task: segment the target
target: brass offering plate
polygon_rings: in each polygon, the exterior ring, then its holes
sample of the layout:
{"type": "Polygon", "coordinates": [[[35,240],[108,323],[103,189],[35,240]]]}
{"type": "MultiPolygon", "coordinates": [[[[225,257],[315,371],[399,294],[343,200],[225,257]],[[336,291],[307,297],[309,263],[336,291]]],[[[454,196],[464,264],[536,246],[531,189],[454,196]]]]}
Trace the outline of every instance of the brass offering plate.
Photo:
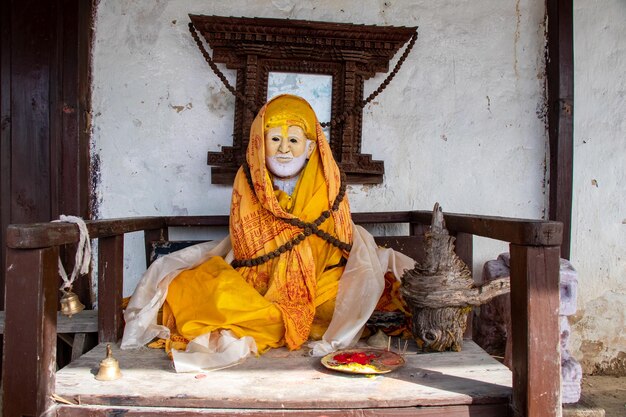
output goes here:
{"type": "Polygon", "coordinates": [[[367,348],[354,348],[341,350],[328,354],[321,359],[322,365],[331,370],[347,373],[356,374],[382,374],[390,372],[405,364],[404,358],[399,354],[388,350],[367,348]]]}

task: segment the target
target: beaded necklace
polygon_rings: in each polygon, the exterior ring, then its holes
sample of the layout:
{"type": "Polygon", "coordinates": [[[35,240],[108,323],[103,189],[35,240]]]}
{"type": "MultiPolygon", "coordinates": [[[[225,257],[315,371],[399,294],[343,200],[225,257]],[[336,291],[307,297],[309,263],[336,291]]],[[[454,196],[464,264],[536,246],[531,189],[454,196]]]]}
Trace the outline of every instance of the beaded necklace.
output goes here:
{"type": "MultiPolygon", "coordinates": [[[[298,245],[311,235],[315,235],[325,240],[332,245],[342,250],[349,252],[353,246],[318,228],[322,223],[331,216],[331,211],[337,211],[345,195],[346,185],[345,175],[340,167],[341,179],[340,188],[336,197],[330,210],[323,211],[317,219],[310,223],[305,222],[298,218],[284,218],[278,217],[279,220],[302,229],[302,232],[273,251],[257,257],[248,259],[235,259],[230,264],[235,268],[246,266],[248,267],[260,265],[279,256],[283,253],[298,245]]],[[[249,167],[246,161],[242,166],[249,186],[253,194],[256,195],[249,167]]]]}

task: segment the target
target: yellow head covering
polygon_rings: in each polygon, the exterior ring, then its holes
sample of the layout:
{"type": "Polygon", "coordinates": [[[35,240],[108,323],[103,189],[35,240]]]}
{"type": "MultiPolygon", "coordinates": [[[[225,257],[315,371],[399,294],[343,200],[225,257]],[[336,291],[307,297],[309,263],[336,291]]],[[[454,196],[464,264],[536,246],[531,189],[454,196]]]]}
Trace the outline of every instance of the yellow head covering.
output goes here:
{"type": "Polygon", "coordinates": [[[308,139],[312,140],[316,140],[316,117],[314,112],[308,103],[299,97],[290,95],[281,95],[279,100],[274,99],[268,103],[265,113],[265,117],[264,132],[271,128],[280,127],[283,129],[283,136],[287,135],[287,128],[290,126],[299,126],[305,133],[308,139]]]}

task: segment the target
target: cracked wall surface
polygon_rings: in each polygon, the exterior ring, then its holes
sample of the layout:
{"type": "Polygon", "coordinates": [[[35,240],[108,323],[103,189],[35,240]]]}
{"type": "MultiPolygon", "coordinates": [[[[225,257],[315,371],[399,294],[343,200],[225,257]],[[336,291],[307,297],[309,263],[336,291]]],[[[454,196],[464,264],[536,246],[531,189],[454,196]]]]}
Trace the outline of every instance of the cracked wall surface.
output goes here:
{"type": "Polygon", "coordinates": [[[574,4],[574,75],[575,79],[574,140],[574,170],[572,246],[572,261],[578,270],[579,282],[578,312],[572,319],[571,351],[579,360],[585,372],[618,375],[626,375],[626,119],[626,79],[623,68],[626,68],[626,3],[619,0],[611,0],[599,3],[576,0],[574,4]]]}
{"type": "Polygon", "coordinates": [[[572,213],[572,261],[578,270],[579,280],[578,312],[572,319],[571,349],[587,373],[626,375],[626,124],[626,78],[623,70],[626,66],[626,3],[619,0],[611,0],[599,3],[576,0],[574,4],[574,194],[572,213]]]}
{"type": "MultiPolygon", "coordinates": [[[[544,5],[537,2],[493,0],[477,4],[449,0],[435,3],[427,1],[297,1],[293,0],[212,2],[198,1],[172,2],[101,0],[98,6],[94,49],[93,122],[93,151],[99,159],[98,212],[101,217],[137,215],[229,213],[230,187],[212,185],[205,154],[231,144],[234,100],[204,61],[187,30],[188,14],[287,18],[398,26],[420,26],[419,40],[399,73],[381,95],[364,109],[362,151],[386,162],[383,185],[348,187],[353,211],[430,209],[437,200],[446,211],[539,218],[545,210],[544,177],[546,150],[545,122],[535,111],[544,104],[544,5]]],[[[477,243],[477,270],[482,270],[482,262],[506,248],[498,242],[486,241],[477,243]]],[[[131,292],[141,272],[144,261],[129,255],[125,292],[131,292]]],[[[365,83],[366,96],[377,87],[387,74],[379,74],[365,83]]],[[[232,84],[235,80],[234,72],[223,69],[232,84]]]]}
{"type": "MultiPolygon", "coordinates": [[[[212,185],[206,155],[232,143],[234,99],[206,64],[187,30],[188,14],[284,18],[400,26],[419,26],[419,39],[402,68],[387,89],[363,110],[362,151],[386,162],[383,185],[354,185],[347,188],[353,211],[430,209],[437,200],[445,211],[541,219],[546,211],[547,143],[545,120],[545,2],[529,0],[489,0],[481,2],[450,0],[367,0],[360,2],[341,0],[300,1],[278,0],[211,2],[204,1],[100,0],[97,9],[93,55],[93,117],[92,160],[97,163],[93,201],[101,218],[130,216],[228,214],[231,187],[212,185]]],[[[620,191],[607,176],[609,167],[593,172],[576,174],[575,220],[587,225],[597,213],[577,197],[620,191]],[[599,186],[590,186],[592,178],[599,186]]],[[[603,355],[617,357],[616,349],[592,318],[600,313],[601,305],[585,294],[581,299],[583,313],[573,329],[580,336],[576,343],[601,341],[603,355]]],[[[573,238],[574,265],[580,270],[581,288],[600,279],[596,268],[599,262],[585,257],[598,232],[573,238]]],[[[126,240],[125,295],[131,294],[144,268],[142,236],[134,233],[126,240]]],[[[499,242],[477,238],[475,270],[481,272],[483,263],[508,249],[499,242]]],[[[598,126],[590,124],[576,133],[577,154],[583,139],[590,138],[587,148],[604,147],[604,138],[596,133],[598,126]]],[[[604,272],[602,288],[612,290],[623,266],[608,255],[604,259],[612,270],[604,272]]],[[[365,83],[365,95],[374,90],[387,74],[379,74],[365,83]]],[[[592,154],[574,162],[577,169],[592,164],[592,154]]],[[[235,84],[235,73],[222,67],[230,83],[235,84]]],[[[622,213],[619,221],[626,220],[623,203],[614,203],[622,213]]],[[[616,301],[624,303],[623,290],[617,289],[616,301]]],[[[621,12],[623,2],[614,0],[610,3],[621,12]]],[[[577,12],[598,6],[583,6],[578,0],[577,12]]],[[[577,95],[576,112],[585,109],[577,95]]],[[[595,291],[595,299],[607,296],[595,291]]],[[[594,365],[598,356],[588,356],[594,365]]],[[[616,137],[609,144],[616,149],[616,137]]]]}

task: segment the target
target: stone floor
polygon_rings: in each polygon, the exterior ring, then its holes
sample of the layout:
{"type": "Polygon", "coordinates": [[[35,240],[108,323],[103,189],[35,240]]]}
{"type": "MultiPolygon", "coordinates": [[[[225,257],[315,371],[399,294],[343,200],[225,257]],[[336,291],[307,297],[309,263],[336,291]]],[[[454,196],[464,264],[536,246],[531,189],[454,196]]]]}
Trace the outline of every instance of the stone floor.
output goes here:
{"type": "Polygon", "coordinates": [[[564,410],[563,417],[626,417],[626,377],[602,376],[584,376],[582,384],[582,394],[581,399],[578,404],[572,405],[565,405],[564,410]]]}

